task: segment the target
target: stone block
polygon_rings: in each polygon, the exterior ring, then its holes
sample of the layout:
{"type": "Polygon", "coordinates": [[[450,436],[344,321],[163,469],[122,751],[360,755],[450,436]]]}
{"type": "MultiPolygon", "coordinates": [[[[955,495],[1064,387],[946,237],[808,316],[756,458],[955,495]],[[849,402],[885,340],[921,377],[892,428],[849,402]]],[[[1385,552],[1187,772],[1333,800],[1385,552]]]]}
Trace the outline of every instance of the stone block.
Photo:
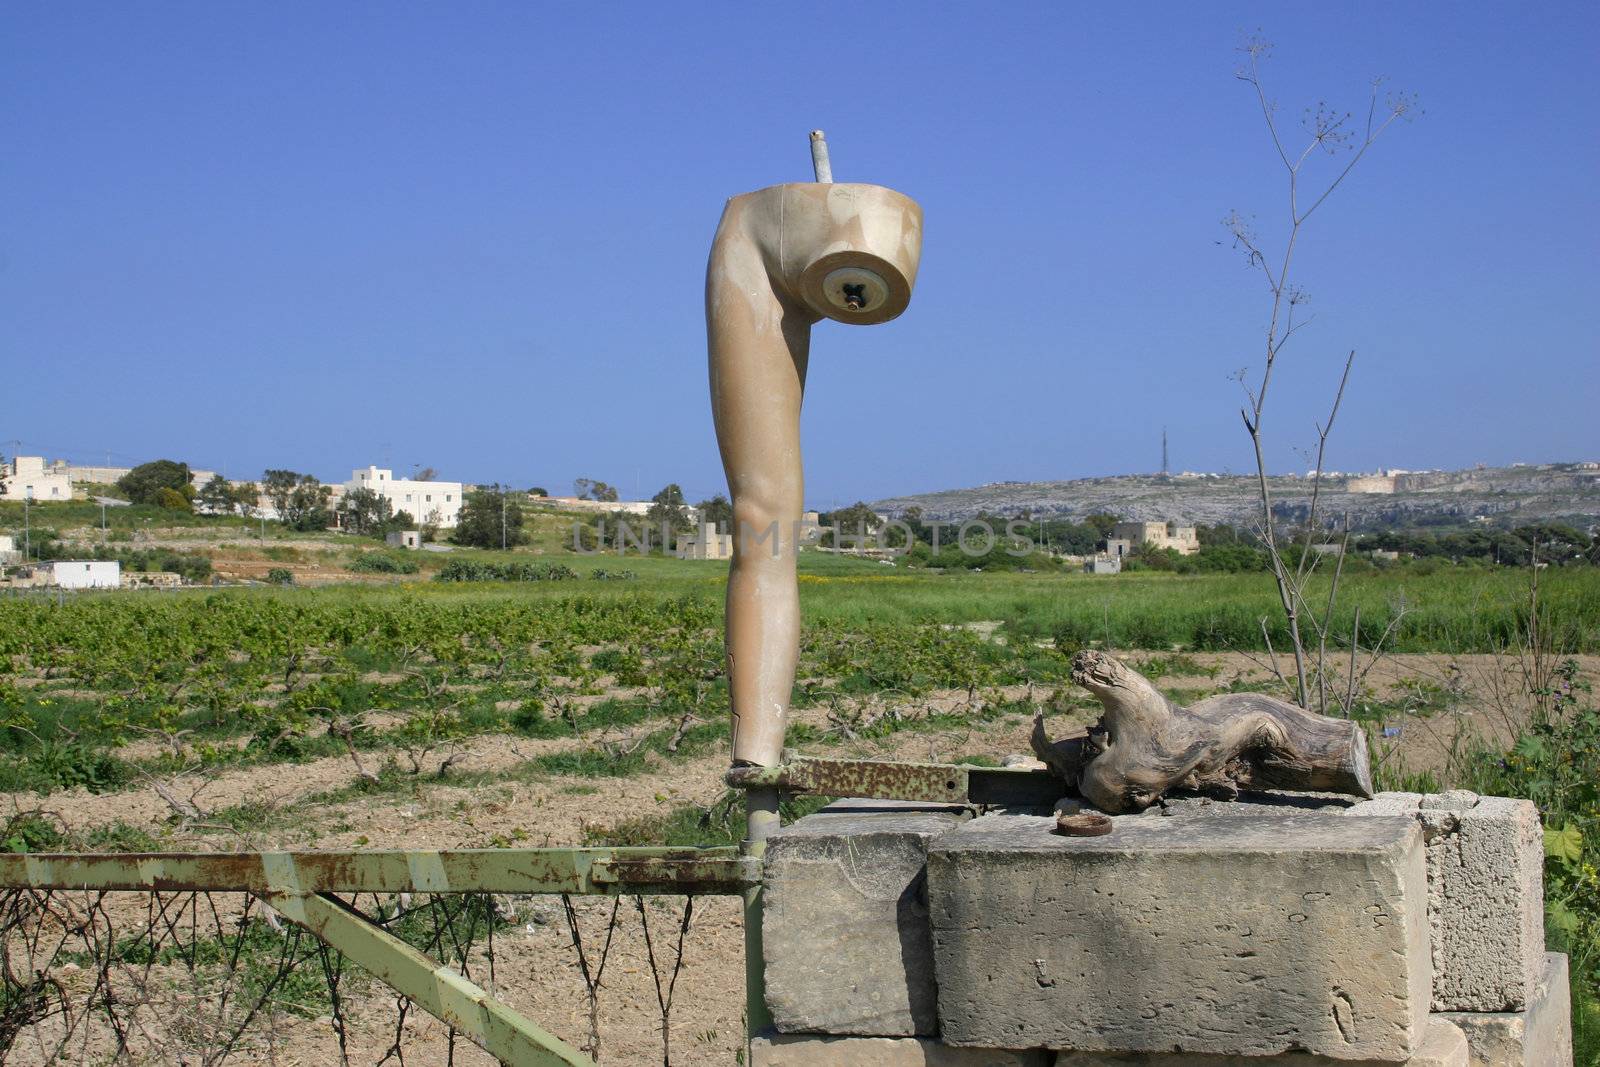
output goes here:
{"type": "Polygon", "coordinates": [[[1331,813],[1346,812],[1354,803],[1362,803],[1347,795],[1328,793],[1295,793],[1263,790],[1242,793],[1230,800],[1215,799],[1203,796],[1183,795],[1166,797],[1160,805],[1148,808],[1140,814],[1148,818],[1171,817],[1258,817],[1264,815],[1278,815],[1283,816],[1322,812],[1331,813]]]}
{"type": "Polygon", "coordinates": [[[838,802],[773,834],[768,841],[764,872],[763,928],[767,1003],[778,1031],[891,1036],[930,1035],[937,1032],[936,991],[926,904],[924,871],[927,840],[952,828],[964,817],[954,809],[887,801],[838,802]]]}
{"type": "Polygon", "coordinates": [[[1434,978],[1433,1011],[1516,1012],[1526,1007],[1542,973],[1544,952],[1542,879],[1543,857],[1542,831],[1536,808],[1530,801],[1499,797],[1485,797],[1459,790],[1436,795],[1388,794],[1350,809],[1352,815],[1392,814],[1408,805],[1424,828],[1428,860],[1430,934],[1434,978]]]}
{"type": "Polygon", "coordinates": [[[832,1036],[811,1034],[779,1034],[768,1032],[753,1039],[751,1045],[751,1067],[1049,1067],[1051,1054],[1043,1051],[1013,1051],[973,1048],[954,1048],[929,1039],[912,1037],[893,1038],[832,1036]]]}
{"type": "Polygon", "coordinates": [[[1423,794],[1398,792],[1380,792],[1373,799],[1357,803],[1347,810],[1347,814],[1358,815],[1410,816],[1415,816],[1419,809],[1423,794]]]}
{"type": "Polygon", "coordinates": [[[1570,992],[1567,956],[1557,953],[1547,953],[1532,1000],[1524,1011],[1493,1013],[1443,1013],[1436,1017],[1458,1025],[1465,1035],[1471,1051],[1470,1067],[1570,1067],[1573,1063],[1570,992]]]}
{"type": "Polygon", "coordinates": [[[1109,1053],[1063,1052],[1058,1054],[1054,1067],[1469,1067],[1469,1047],[1461,1028],[1435,1017],[1429,1021],[1423,1042],[1415,1054],[1400,1065],[1374,1060],[1342,1060],[1305,1053],[1291,1052],[1267,1058],[1258,1057],[1198,1055],[1183,1053],[1109,1053]]]}
{"type": "Polygon", "coordinates": [[[1418,1051],[1425,1035],[1431,978],[1427,941],[1425,864],[1420,829],[1414,819],[1307,814],[1250,818],[1117,818],[1108,836],[1087,838],[1055,836],[1050,818],[987,815],[941,836],[929,848],[928,887],[943,1041],[956,1045],[1261,1056],[1300,1051],[1340,1058],[1403,1062],[1418,1051]]]}

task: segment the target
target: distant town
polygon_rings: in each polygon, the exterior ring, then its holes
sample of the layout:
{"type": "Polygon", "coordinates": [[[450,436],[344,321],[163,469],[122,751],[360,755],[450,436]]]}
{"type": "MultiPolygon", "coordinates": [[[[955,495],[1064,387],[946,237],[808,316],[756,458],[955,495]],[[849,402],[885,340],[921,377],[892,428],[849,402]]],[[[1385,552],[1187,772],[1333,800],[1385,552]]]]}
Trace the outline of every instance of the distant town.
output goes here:
{"type": "MultiPolygon", "coordinates": [[[[266,470],[259,480],[240,480],[164,458],[135,466],[88,465],[18,454],[0,465],[0,506],[9,507],[0,537],[0,563],[7,588],[171,587],[221,581],[327,581],[365,572],[406,574],[418,569],[389,556],[362,551],[310,568],[274,567],[227,542],[248,536],[347,537],[402,553],[524,549],[545,555],[662,554],[685,560],[727,560],[733,555],[733,510],[724,495],[690,503],[673,483],[646,500],[623,500],[615,485],[577,478],[570,494],[442,479],[429,467],[398,476],[393,469],[367,464],[334,483],[287,469],[266,470]],[[172,530],[187,523],[212,532],[211,539],[172,530]]],[[[1187,472],[1048,482],[1006,482],[804,513],[794,533],[805,549],[923,567],[1014,570],[1075,569],[1099,576],[1133,570],[1251,570],[1261,567],[1259,486],[1253,477],[1187,472]]],[[[1412,470],[1274,476],[1268,486],[1275,519],[1291,526],[1308,518],[1313,481],[1323,526],[1303,538],[1302,550],[1328,556],[1351,552],[1380,565],[1419,556],[1501,563],[1525,562],[1542,542],[1547,560],[1585,560],[1600,554],[1600,462],[1585,461],[1452,471],[1412,470]]]]}

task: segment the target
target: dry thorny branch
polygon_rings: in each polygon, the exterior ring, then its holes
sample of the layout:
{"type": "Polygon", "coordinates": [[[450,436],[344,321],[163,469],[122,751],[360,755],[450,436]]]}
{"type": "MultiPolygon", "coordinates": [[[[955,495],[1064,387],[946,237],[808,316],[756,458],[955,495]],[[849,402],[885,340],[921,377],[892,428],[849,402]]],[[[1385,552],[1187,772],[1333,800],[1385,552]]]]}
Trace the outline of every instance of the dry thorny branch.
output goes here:
{"type": "MultiPolygon", "coordinates": [[[[1348,354],[1327,420],[1318,425],[1309,507],[1300,528],[1283,538],[1278,527],[1268,475],[1263,429],[1274,371],[1286,343],[1312,320],[1296,317],[1309,297],[1293,280],[1294,259],[1303,226],[1341,185],[1370,148],[1396,120],[1411,118],[1418,111],[1413,96],[1390,93],[1380,107],[1381,78],[1373,82],[1363,122],[1320,103],[1302,115],[1305,145],[1294,153],[1287,147],[1279,124],[1278,105],[1269,97],[1261,77],[1261,64],[1271,50],[1266,42],[1253,37],[1240,48],[1246,57],[1235,76],[1253,89],[1287,185],[1286,228],[1281,254],[1270,255],[1248,219],[1236,211],[1223,220],[1237,248],[1245,253],[1250,268],[1263,273],[1271,299],[1264,341],[1264,362],[1255,386],[1248,384],[1246,369],[1235,374],[1248,399],[1240,414],[1253,445],[1259,500],[1256,532],[1267,553],[1288,631],[1295,674],[1292,689],[1300,705],[1327,713],[1332,699],[1348,715],[1361,643],[1358,620],[1347,639],[1348,659],[1343,686],[1329,688],[1337,668],[1329,663],[1329,644],[1342,639],[1330,633],[1349,536],[1348,516],[1329,554],[1335,558],[1326,601],[1319,606],[1310,601],[1310,581],[1324,555],[1319,549],[1334,531],[1320,511],[1326,446],[1346,391],[1355,353],[1348,354]],[[1308,186],[1307,164],[1318,155],[1348,155],[1329,180],[1308,186]]],[[[1273,653],[1273,670],[1283,679],[1273,653]]]]}
{"type": "Polygon", "coordinates": [[[8,890],[0,898],[0,1059],[46,1063],[133,1061],[217,1065],[237,1053],[253,1058],[279,1041],[273,1021],[283,1008],[278,1001],[284,979],[313,953],[313,939],[291,929],[262,945],[252,938],[252,928],[263,921],[263,902],[245,894],[155,893],[143,895],[8,890]]]}
{"type": "MultiPolygon", "coordinates": [[[[598,1061],[600,1057],[599,995],[615,935],[619,924],[621,897],[613,899],[599,955],[592,963],[586,949],[577,911],[570,895],[562,894],[563,910],[586,993],[589,1033],[581,1049],[598,1061]]],[[[635,901],[660,1014],[663,1067],[671,1067],[670,1019],[676,984],[684,963],[686,938],[693,919],[694,897],[686,897],[678,926],[678,933],[671,971],[664,985],[643,896],[636,896],[635,901]]]]}

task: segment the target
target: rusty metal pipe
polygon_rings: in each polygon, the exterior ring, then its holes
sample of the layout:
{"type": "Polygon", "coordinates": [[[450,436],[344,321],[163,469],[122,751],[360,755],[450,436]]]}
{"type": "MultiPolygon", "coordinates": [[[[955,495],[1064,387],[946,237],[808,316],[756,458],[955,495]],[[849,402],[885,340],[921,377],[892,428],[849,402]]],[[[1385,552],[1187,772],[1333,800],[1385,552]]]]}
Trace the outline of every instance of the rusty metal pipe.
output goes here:
{"type": "Polygon", "coordinates": [[[811,153],[815,178],[818,183],[833,183],[831,164],[824,131],[820,130],[812,130],[810,136],[811,153]]]}

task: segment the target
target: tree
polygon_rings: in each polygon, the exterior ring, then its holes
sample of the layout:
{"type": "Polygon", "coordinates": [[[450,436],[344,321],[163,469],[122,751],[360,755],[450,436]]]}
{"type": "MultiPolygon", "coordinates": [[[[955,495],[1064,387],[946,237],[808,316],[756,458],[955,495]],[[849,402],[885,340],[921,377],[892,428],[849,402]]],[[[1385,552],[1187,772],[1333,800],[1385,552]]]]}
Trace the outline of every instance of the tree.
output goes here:
{"type": "Polygon", "coordinates": [[[118,487],[125,493],[130,501],[137,504],[156,504],[158,491],[164,488],[183,494],[187,498],[191,492],[190,483],[192,476],[187,464],[164,459],[142,464],[134,468],[117,482],[118,487]]]}
{"type": "Polygon", "coordinates": [[[1215,525],[1197,524],[1196,533],[1198,542],[1202,548],[1212,546],[1231,546],[1243,543],[1236,528],[1223,522],[1215,525]]]}
{"type": "Polygon", "coordinates": [[[302,476],[290,470],[282,469],[268,469],[264,474],[261,487],[271,506],[281,521],[289,509],[289,501],[302,476]]]}
{"type": "Polygon", "coordinates": [[[1085,556],[1092,555],[1104,537],[1098,529],[1085,523],[1077,523],[1062,519],[1041,519],[1036,527],[1035,540],[1043,546],[1058,553],[1085,556]]]}
{"type": "Polygon", "coordinates": [[[242,516],[246,518],[254,517],[259,509],[261,490],[255,482],[245,482],[231,487],[232,507],[242,516]]]}
{"type": "Polygon", "coordinates": [[[220,474],[212,477],[200,490],[196,498],[204,512],[214,515],[228,515],[234,510],[235,498],[232,488],[220,474]]]}
{"type": "Polygon", "coordinates": [[[851,544],[876,532],[883,524],[883,519],[873,511],[863,502],[859,501],[849,507],[819,516],[820,525],[833,527],[833,540],[839,546],[851,544]]]}
{"type": "Polygon", "coordinates": [[[466,496],[456,526],[451,535],[451,540],[458,544],[487,548],[509,548],[526,542],[530,537],[523,527],[524,514],[516,494],[508,488],[497,483],[491,486],[481,487],[466,496]]]}
{"type": "Polygon", "coordinates": [[[528,496],[533,497],[548,498],[550,495],[547,489],[539,486],[533,486],[528,491],[528,496]]]}
{"type": "Polygon", "coordinates": [[[1085,517],[1084,524],[1094,529],[1097,535],[1098,540],[1104,540],[1110,536],[1114,528],[1121,520],[1119,516],[1108,513],[1101,512],[1091,514],[1085,517]]]}
{"type": "Polygon", "coordinates": [[[665,524],[674,531],[688,530],[691,526],[686,503],[681,487],[676,483],[670,483],[652,497],[652,503],[646,515],[652,525],[658,528],[665,524]]]}
{"type": "MultiPolygon", "coordinates": [[[[1318,425],[1314,470],[1307,512],[1297,531],[1281,533],[1270,489],[1263,426],[1270,386],[1284,346],[1310,319],[1295,320],[1308,297],[1291,272],[1304,225],[1340,186],[1384,131],[1398,119],[1409,119],[1417,109],[1413,97],[1391,94],[1379,110],[1380,79],[1373,82],[1363,126],[1353,127],[1350,116],[1319,103],[1315,110],[1307,109],[1302,124],[1310,139],[1301,149],[1291,150],[1280,135],[1277,106],[1267,95],[1260,68],[1272,49],[1266,41],[1251,37],[1241,49],[1246,58],[1234,76],[1252,89],[1285,183],[1282,247],[1270,257],[1248,218],[1234,210],[1223,221],[1235,247],[1245,255],[1249,270],[1263,274],[1270,299],[1264,338],[1263,364],[1254,386],[1246,381],[1246,369],[1235,374],[1247,400],[1240,413],[1252,445],[1257,475],[1259,536],[1270,563],[1294,661],[1296,701],[1309,709],[1315,689],[1319,711],[1327,711],[1330,682],[1327,651],[1344,552],[1336,556],[1331,591],[1319,616],[1309,590],[1311,577],[1322,555],[1307,550],[1311,544],[1327,541],[1334,531],[1318,511],[1326,446],[1347,385],[1355,353],[1348,356],[1326,420],[1318,425]],[[1306,189],[1307,164],[1319,155],[1336,156],[1348,154],[1329,179],[1306,189]]],[[[1360,634],[1350,634],[1350,656],[1356,656],[1360,634]]],[[[1349,545],[1349,518],[1345,518],[1343,543],[1349,545]]],[[[1355,697],[1348,691],[1343,699],[1347,706],[1355,697]]]]}
{"type": "Polygon", "coordinates": [[[579,499],[607,502],[615,502],[619,500],[619,494],[616,488],[604,482],[585,478],[579,478],[574,481],[575,493],[579,499]]]}
{"type": "Polygon", "coordinates": [[[725,495],[718,494],[695,505],[702,524],[709,524],[724,532],[732,532],[733,518],[733,511],[731,503],[725,495]]]}
{"type": "Polygon", "coordinates": [[[1580,561],[1585,557],[1590,545],[1590,538],[1568,524],[1553,522],[1517,527],[1512,533],[1531,545],[1538,545],[1538,558],[1540,562],[1560,565],[1580,561]]]}
{"type": "Polygon", "coordinates": [[[388,531],[393,518],[392,505],[387,497],[367,487],[359,487],[345,494],[337,509],[341,524],[352,533],[381,537],[388,531]]]}
{"type": "Polygon", "coordinates": [[[437,479],[438,475],[438,471],[434,468],[430,466],[425,466],[416,470],[413,474],[413,480],[420,481],[431,481],[437,479]]]}
{"type": "Polygon", "coordinates": [[[304,531],[325,529],[330,523],[332,516],[328,506],[331,495],[331,488],[322,484],[313,476],[304,474],[289,499],[290,511],[282,519],[291,529],[304,531]]]}
{"type": "Polygon", "coordinates": [[[267,470],[263,480],[264,491],[283,525],[294,530],[314,530],[326,528],[332,517],[328,507],[332,489],[321,484],[314,476],[281,469],[267,470]]]}

